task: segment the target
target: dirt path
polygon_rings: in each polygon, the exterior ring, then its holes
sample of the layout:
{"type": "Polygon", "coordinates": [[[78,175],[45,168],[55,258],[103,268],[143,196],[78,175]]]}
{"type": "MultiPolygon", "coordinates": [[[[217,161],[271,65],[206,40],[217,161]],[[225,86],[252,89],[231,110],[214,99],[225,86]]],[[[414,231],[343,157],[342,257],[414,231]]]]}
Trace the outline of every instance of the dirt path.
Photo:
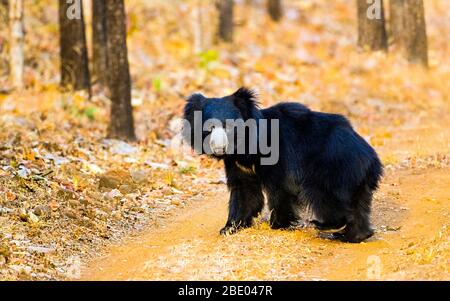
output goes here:
{"type": "Polygon", "coordinates": [[[372,220],[377,233],[369,241],[359,244],[346,244],[321,238],[314,229],[301,229],[294,231],[273,231],[263,221],[251,228],[229,237],[218,236],[219,229],[224,225],[227,213],[227,193],[224,186],[219,186],[218,191],[210,195],[180,211],[164,225],[150,229],[145,233],[107,251],[107,255],[92,262],[83,270],[82,278],[90,280],[268,280],[314,280],[417,279],[450,279],[450,169],[446,163],[433,165],[433,162],[447,161],[441,157],[450,152],[448,124],[432,120],[422,125],[421,130],[416,127],[403,129],[378,149],[382,157],[395,157],[396,168],[386,168],[386,175],[375,197],[372,220]],[[424,168],[417,162],[430,161],[425,166],[441,166],[424,168]],[[404,160],[410,162],[401,168],[404,160]]]}
{"type": "Polygon", "coordinates": [[[293,231],[272,231],[263,223],[230,237],[221,237],[217,234],[226,217],[226,194],[220,190],[217,198],[209,197],[181,212],[168,227],[154,229],[122,245],[113,247],[106,256],[90,264],[83,273],[83,278],[93,280],[163,279],[170,280],[192,280],[315,279],[449,279],[450,201],[448,191],[450,184],[450,169],[426,169],[418,171],[402,171],[388,174],[375,201],[373,221],[378,233],[370,241],[360,244],[345,244],[320,238],[312,228],[293,231]]]}

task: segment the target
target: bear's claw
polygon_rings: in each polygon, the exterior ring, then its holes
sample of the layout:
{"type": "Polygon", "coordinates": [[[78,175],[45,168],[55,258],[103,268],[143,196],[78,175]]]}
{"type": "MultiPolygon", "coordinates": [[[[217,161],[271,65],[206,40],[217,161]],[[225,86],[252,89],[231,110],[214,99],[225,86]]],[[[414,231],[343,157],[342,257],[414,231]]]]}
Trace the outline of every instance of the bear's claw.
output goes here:
{"type": "Polygon", "coordinates": [[[226,226],[220,230],[220,235],[227,236],[234,234],[238,231],[238,228],[234,226],[226,226]]]}

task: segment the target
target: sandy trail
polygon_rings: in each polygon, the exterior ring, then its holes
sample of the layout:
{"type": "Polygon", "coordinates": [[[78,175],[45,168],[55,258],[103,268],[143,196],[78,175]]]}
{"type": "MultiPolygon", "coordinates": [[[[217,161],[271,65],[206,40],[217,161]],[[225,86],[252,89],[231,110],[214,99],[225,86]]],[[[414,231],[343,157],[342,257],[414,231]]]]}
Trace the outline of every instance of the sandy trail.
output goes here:
{"type": "Polygon", "coordinates": [[[83,272],[83,279],[96,280],[153,280],[157,279],[178,280],[187,279],[192,280],[299,279],[449,279],[449,248],[450,200],[447,192],[450,185],[450,169],[426,169],[418,171],[402,171],[387,175],[374,204],[373,223],[377,230],[376,234],[369,242],[358,244],[345,244],[320,238],[313,229],[303,229],[292,231],[272,231],[263,223],[228,238],[217,235],[226,218],[226,194],[221,192],[215,197],[206,198],[179,213],[168,226],[150,230],[125,244],[112,247],[106,256],[91,263],[83,272]]]}
{"type": "MultiPolygon", "coordinates": [[[[154,227],[122,244],[111,247],[104,256],[89,263],[83,270],[82,279],[93,280],[308,280],[325,279],[330,280],[403,279],[450,279],[450,168],[445,164],[439,168],[434,167],[420,168],[416,166],[388,169],[379,190],[374,199],[372,221],[377,233],[368,241],[358,244],[347,244],[322,238],[312,229],[301,229],[293,231],[271,230],[266,223],[260,222],[252,228],[224,238],[217,233],[226,221],[228,192],[224,186],[218,186],[217,191],[179,211],[164,224],[154,227]]],[[[405,129],[379,149],[381,156],[396,154],[400,160],[410,157],[417,158],[432,158],[450,153],[450,135],[443,124],[437,125],[434,121],[417,129],[405,129]]]]}

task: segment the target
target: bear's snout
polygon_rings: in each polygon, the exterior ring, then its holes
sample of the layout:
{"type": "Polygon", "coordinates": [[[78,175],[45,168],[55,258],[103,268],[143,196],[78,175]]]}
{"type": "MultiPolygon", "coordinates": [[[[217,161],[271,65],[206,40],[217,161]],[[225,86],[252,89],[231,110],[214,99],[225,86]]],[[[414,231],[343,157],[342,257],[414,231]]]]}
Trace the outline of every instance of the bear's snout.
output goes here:
{"type": "Polygon", "coordinates": [[[221,127],[217,127],[212,130],[210,138],[210,147],[214,155],[221,156],[225,154],[227,150],[228,144],[228,140],[226,131],[222,128],[221,127]]]}

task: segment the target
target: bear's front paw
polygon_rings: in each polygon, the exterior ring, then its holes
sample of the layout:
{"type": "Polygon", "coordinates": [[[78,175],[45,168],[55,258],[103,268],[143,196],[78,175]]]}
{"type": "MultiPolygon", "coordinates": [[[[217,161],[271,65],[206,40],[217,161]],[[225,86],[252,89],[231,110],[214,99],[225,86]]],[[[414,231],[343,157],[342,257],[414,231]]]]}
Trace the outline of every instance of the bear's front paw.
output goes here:
{"type": "Polygon", "coordinates": [[[220,232],[221,235],[226,236],[234,234],[238,231],[239,228],[235,226],[231,226],[233,225],[229,226],[226,226],[221,229],[220,232]]]}

